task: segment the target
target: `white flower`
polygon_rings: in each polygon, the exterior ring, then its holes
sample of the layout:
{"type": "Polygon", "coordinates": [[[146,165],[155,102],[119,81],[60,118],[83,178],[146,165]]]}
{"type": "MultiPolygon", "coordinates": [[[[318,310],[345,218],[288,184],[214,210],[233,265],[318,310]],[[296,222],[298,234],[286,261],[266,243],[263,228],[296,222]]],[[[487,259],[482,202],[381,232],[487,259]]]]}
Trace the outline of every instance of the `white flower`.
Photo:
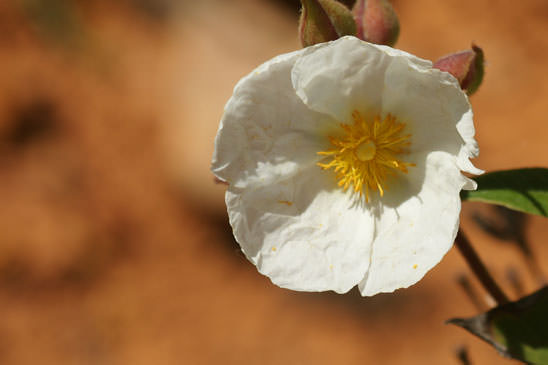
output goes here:
{"type": "Polygon", "coordinates": [[[230,222],[235,236],[247,258],[277,285],[296,290],[346,292],[357,284],[363,296],[410,286],[422,278],[451,247],[458,228],[461,189],[475,189],[475,183],[461,174],[461,170],[475,174],[481,173],[468,160],[478,154],[470,105],[457,80],[447,73],[432,68],[432,63],[389,47],[370,44],[353,37],[344,38],[276,57],[262,65],[239,82],[226,106],[216,139],[212,170],[217,177],[229,183],[226,198],[230,222]]]}

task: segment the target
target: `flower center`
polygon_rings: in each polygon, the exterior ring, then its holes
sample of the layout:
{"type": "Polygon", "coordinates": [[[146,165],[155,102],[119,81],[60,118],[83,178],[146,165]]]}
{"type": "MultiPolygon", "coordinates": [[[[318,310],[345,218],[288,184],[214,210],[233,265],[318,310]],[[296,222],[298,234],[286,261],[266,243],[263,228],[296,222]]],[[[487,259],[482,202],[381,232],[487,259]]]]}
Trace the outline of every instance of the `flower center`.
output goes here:
{"type": "Polygon", "coordinates": [[[376,146],[374,142],[372,141],[366,141],[368,142],[363,142],[357,147],[355,151],[357,158],[361,161],[367,161],[371,160],[375,157],[376,151],[376,146]]]}
{"type": "Polygon", "coordinates": [[[357,110],[351,113],[354,121],[353,125],[339,124],[344,132],[342,137],[328,137],[333,147],[326,151],[317,152],[318,154],[332,159],[327,162],[320,162],[316,164],[324,169],[333,169],[338,180],[338,184],[345,191],[352,185],[355,193],[359,192],[361,197],[364,193],[368,202],[370,191],[379,191],[380,196],[384,195],[383,185],[389,175],[395,175],[398,170],[407,174],[408,168],[416,164],[402,161],[401,156],[406,153],[410,143],[411,134],[402,135],[405,124],[397,121],[395,117],[389,114],[383,119],[377,116],[371,121],[366,121],[357,110]]]}

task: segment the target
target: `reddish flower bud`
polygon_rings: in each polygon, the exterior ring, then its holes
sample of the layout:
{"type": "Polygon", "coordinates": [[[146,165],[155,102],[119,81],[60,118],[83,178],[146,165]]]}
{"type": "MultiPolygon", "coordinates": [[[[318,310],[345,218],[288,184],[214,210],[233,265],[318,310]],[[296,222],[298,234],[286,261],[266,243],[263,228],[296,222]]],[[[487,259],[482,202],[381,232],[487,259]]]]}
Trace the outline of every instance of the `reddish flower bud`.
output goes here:
{"type": "Polygon", "coordinates": [[[303,47],[305,47],[319,43],[330,41],[346,35],[356,35],[356,25],[353,18],[352,13],[346,6],[334,0],[301,0],[302,8],[301,16],[299,26],[299,36],[303,47]]]}
{"type": "Polygon", "coordinates": [[[473,94],[479,87],[483,79],[484,73],[484,55],[482,49],[472,44],[472,49],[451,54],[443,57],[434,63],[433,67],[434,67],[452,74],[459,82],[462,89],[466,91],[468,95],[473,94]]]}
{"type": "Polygon", "coordinates": [[[392,46],[396,43],[399,33],[399,22],[396,13],[388,0],[357,0],[353,8],[353,12],[357,28],[357,37],[364,40],[372,43],[381,44],[392,46]]]}

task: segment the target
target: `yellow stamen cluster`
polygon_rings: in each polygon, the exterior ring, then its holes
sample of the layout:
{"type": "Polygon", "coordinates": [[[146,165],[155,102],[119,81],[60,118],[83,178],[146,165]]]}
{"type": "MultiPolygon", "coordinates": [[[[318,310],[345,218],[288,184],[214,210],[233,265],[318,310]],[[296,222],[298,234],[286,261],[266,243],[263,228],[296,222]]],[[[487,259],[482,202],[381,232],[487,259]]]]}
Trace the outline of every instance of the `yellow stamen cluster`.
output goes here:
{"type": "Polygon", "coordinates": [[[382,197],[384,193],[383,185],[388,175],[393,175],[397,170],[407,174],[408,168],[416,164],[402,161],[399,157],[406,152],[406,148],[410,146],[411,134],[401,135],[406,124],[395,121],[397,119],[389,114],[383,119],[378,116],[371,121],[366,121],[357,110],[352,113],[354,124],[350,125],[340,124],[346,135],[340,137],[328,136],[333,148],[326,151],[319,152],[317,154],[332,158],[330,162],[321,162],[316,164],[324,169],[333,169],[337,173],[338,185],[346,191],[352,184],[355,193],[359,192],[361,197],[364,193],[368,202],[370,191],[378,191],[382,197]]]}

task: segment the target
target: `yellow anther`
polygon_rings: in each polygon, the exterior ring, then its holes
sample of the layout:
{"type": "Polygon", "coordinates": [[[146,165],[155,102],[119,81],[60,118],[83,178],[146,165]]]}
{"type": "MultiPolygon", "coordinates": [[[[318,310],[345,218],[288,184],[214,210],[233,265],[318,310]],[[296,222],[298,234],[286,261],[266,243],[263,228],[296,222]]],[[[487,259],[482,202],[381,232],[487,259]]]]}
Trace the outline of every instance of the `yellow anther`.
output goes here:
{"type": "Polygon", "coordinates": [[[381,196],[385,195],[383,185],[389,175],[394,175],[397,170],[407,174],[408,167],[415,166],[413,163],[401,161],[401,155],[406,154],[406,150],[410,145],[411,134],[401,135],[406,125],[395,120],[397,119],[389,114],[383,119],[378,116],[367,122],[357,110],[351,114],[355,123],[340,125],[345,135],[341,137],[328,136],[328,138],[333,147],[326,151],[321,151],[317,154],[324,156],[324,161],[317,164],[324,169],[333,169],[338,180],[338,186],[346,191],[352,184],[354,192],[366,197],[366,201],[369,201],[370,191],[378,191],[381,196]]]}

